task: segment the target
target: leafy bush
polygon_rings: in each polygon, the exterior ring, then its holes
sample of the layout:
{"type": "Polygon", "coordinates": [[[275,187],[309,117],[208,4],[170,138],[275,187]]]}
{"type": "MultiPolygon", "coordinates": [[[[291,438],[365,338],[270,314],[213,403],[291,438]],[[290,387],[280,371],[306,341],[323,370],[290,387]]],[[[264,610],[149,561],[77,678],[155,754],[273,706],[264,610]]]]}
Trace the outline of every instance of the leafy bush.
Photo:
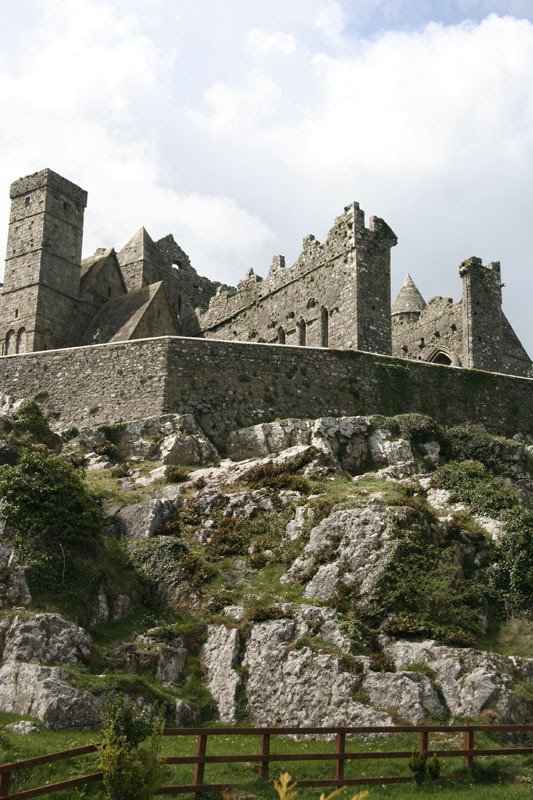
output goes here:
{"type": "Polygon", "coordinates": [[[474,513],[498,517],[503,510],[509,510],[514,508],[520,503],[517,493],[507,487],[501,479],[492,477],[486,467],[478,461],[467,460],[460,462],[452,462],[441,467],[437,470],[434,480],[434,484],[451,492],[453,501],[466,503],[474,513]]]}
{"type": "Polygon", "coordinates": [[[383,428],[390,431],[393,435],[402,437],[407,439],[416,445],[431,440],[441,440],[443,435],[440,426],[431,418],[425,415],[417,413],[412,413],[408,414],[400,414],[393,417],[372,416],[372,425],[374,429],[383,428]]]}
{"type": "Polygon", "coordinates": [[[7,444],[17,450],[37,444],[41,444],[50,449],[56,449],[60,438],[50,430],[47,420],[36,401],[24,400],[13,414],[3,419],[4,430],[7,435],[7,444]]]}
{"type": "Polygon", "coordinates": [[[153,720],[139,714],[135,709],[131,700],[119,695],[113,695],[109,700],[102,715],[103,729],[98,747],[105,791],[107,800],[148,800],[155,795],[161,779],[162,763],[160,756],[160,732],[153,720]]]}
{"type": "Polygon", "coordinates": [[[519,442],[490,434],[480,426],[469,424],[462,424],[446,430],[443,440],[443,454],[446,459],[460,461],[478,461],[495,473],[504,472],[505,462],[514,461],[521,450],[522,446],[519,442]]]}
{"type": "Polygon", "coordinates": [[[409,636],[432,636],[451,644],[472,644],[481,633],[480,617],[486,610],[487,587],[483,585],[473,576],[464,575],[455,558],[454,541],[436,543],[429,519],[418,512],[409,510],[397,518],[393,535],[398,542],[393,560],[387,565],[378,582],[374,597],[361,612],[369,627],[379,627],[392,635],[409,636]]]}
{"type": "Polygon", "coordinates": [[[15,542],[23,550],[41,550],[72,542],[82,543],[98,539],[102,528],[102,517],[100,508],[73,468],[58,457],[28,451],[23,453],[16,465],[0,467],[0,508],[7,522],[15,530],[15,542]]]}
{"type": "Polygon", "coordinates": [[[193,587],[198,587],[214,575],[215,570],[201,555],[193,552],[181,541],[175,537],[167,536],[132,542],[130,546],[130,551],[133,562],[142,573],[157,585],[168,591],[186,584],[193,587]]]}
{"type": "Polygon", "coordinates": [[[451,491],[453,499],[467,504],[474,513],[491,516],[503,521],[505,530],[505,539],[490,573],[493,587],[497,595],[506,608],[509,616],[521,611],[530,612],[533,608],[533,549],[532,545],[533,525],[533,511],[524,505],[518,493],[507,487],[500,478],[493,477],[481,463],[473,461],[467,461],[458,463],[450,463],[439,469],[436,474],[436,484],[451,491]]]}

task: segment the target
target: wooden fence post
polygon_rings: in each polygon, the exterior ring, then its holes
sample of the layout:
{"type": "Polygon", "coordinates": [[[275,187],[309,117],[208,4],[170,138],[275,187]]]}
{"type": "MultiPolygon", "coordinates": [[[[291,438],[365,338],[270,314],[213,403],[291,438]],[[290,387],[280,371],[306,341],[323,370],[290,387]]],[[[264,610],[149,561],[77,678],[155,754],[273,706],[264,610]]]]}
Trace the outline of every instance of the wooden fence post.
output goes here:
{"type": "Polygon", "coordinates": [[[421,754],[425,756],[429,755],[428,754],[429,738],[429,732],[426,730],[420,732],[419,737],[419,749],[421,754]]]}
{"type": "Polygon", "coordinates": [[[0,797],[7,797],[10,792],[10,773],[2,773],[0,776],[0,797]]]}
{"type": "Polygon", "coordinates": [[[464,738],[463,736],[464,746],[464,750],[468,751],[464,758],[464,762],[467,769],[470,775],[474,774],[473,773],[474,765],[474,758],[473,754],[474,746],[474,730],[469,730],[464,732],[464,738]]]}
{"type": "MultiPolygon", "coordinates": [[[[345,751],[345,732],[338,732],[336,735],[336,755],[344,755],[345,751]]],[[[335,779],[340,781],[344,780],[344,767],[345,763],[344,759],[337,758],[336,762],[336,766],[335,779]]]]}
{"type": "Polygon", "coordinates": [[[268,757],[270,753],[270,734],[261,734],[261,750],[260,752],[261,756],[265,756],[266,758],[260,762],[260,768],[259,772],[261,780],[267,780],[269,776],[269,761],[268,757]]]}
{"type": "MultiPolygon", "coordinates": [[[[196,787],[204,783],[204,776],[205,764],[203,763],[196,763],[194,771],[194,778],[193,782],[196,787]]],[[[197,738],[197,747],[196,754],[198,757],[202,757],[206,755],[207,739],[207,734],[200,734],[197,738]]]]}

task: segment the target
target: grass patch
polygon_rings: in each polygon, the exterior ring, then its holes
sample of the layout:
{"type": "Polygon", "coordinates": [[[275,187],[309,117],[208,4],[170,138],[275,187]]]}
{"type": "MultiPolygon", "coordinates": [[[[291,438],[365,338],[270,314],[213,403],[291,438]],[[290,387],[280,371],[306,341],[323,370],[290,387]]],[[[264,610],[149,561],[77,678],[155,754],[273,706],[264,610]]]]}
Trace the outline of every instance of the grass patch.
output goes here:
{"type": "MultiPolygon", "coordinates": [[[[486,800],[486,796],[511,799],[530,796],[533,777],[533,760],[530,756],[476,758],[476,779],[471,779],[467,774],[460,757],[441,759],[442,775],[453,775],[457,780],[452,783],[437,782],[418,788],[412,783],[401,785],[378,785],[370,788],[369,800],[383,800],[388,797],[410,800],[433,794],[444,800],[486,800]]],[[[205,781],[225,783],[239,794],[253,795],[262,800],[276,800],[271,782],[261,782],[257,775],[257,765],[249,763],[207,765],[205,772],[205,781]]],[[[98,739],[94,733],[55,733],[44,730],[24,737],[6,734],[16,760],[94,742],[98,739]]],[[[18,790],[90,772],[96,771],[96,753],[68,762],[56,762],[18,773],[14,788],[18,790]]],[[[345,773],[346,778],[401,775],[410,775],[407,760],[385,760],[347,761],[345,773]]],[[[361,752],[398,750],[412,752],[418,745],[417,734],[400,734],[385,739],[377,737],[347,739],[347,750],[361,752]]],[[[213,755],[245,755],[259,752],[259,736],[219,735],[209,737],[207,753],[213,755]]],[[[290,772],[296,780],[323,780],[334,776],[333,762],[308,761],[303,763],[289,760],[271,766],[271,778],[277,777],[282,769],[290,772]]],[[[276,754],[291,754],[334,753],[335,743],[305,739],[298,742],[273,736],[270,751],[276,754]]],[[[163,755],[186,756],[195,754],[196,736],[184,737],[165,737],[163,741],[163,755]]],[[[54,800],[102,797],[102,786],[97,784],[51,796],[54,800]]],[[[431,734],[429,745],[439,749],[461,749],[463,735],[431,734]]],[[[165,780],[167,784],[192,783],[193,765],[170,767],[165,780]]],[[[318,800],[320,789],[301,789],[298,794],[299,800],[318,800]]],[[[476,737],[479,747],[495,747],[495,738],[484,734],[476,737]]],[[[358,791],[352,788],[341,796],[347,800],[358,791]]]]}

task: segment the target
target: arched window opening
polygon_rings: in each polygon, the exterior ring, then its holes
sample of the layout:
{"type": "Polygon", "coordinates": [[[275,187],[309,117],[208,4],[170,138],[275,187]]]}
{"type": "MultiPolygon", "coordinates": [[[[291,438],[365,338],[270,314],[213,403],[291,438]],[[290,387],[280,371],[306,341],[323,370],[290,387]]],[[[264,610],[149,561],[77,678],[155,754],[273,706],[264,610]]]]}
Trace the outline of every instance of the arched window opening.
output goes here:
{"type": "Polygon", "coordinates": [[[283,344],[287,343],[286,342],[286,336],[284,328],[281,325],[278,329],[277,334],[277,339],[278,343],[283,344]]]}
{"type": "Polygon", "coordinates": [[[321,312],[321,347],[329,347],[329,316],[327,308],[322,307],[321,312]]]}
{"type": "Polygon", "coordinates": [[[430,356],[429,361],[431,363],[439,364],[444,365],[449,365],[447,366],[453,365],[453,360],[449,354],[442,350],[439,350],[430,356]]]}
{"type": "Polygon", "coordinates": [[[26,331],[24,327],[19,329],[17,334],[16,345],[16,353],[26,352],[26,331]]]}
{"type": "Polygon", "coordinates": [[[15,331],[11,329],[6,335],[5,344],[5,354],[8,355],[15,353],[15,348],[16,338],[15,331]]]}
{"type": "Polygon", "coordinates": [[[302,318],[298,324],[298,338],[300,346],[306,346],[306,322],[302,318]]]}

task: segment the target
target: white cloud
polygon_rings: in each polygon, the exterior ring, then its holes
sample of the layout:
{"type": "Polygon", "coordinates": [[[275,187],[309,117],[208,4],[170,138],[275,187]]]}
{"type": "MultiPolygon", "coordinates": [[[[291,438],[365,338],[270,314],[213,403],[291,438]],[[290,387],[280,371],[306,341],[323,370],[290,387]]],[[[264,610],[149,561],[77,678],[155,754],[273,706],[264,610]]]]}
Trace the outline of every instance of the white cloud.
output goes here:
{"type": "Polygon", "coordinates": [[[270,33],[257,28],[253,28],[248,33],[246,37],[246,45],[248,49],[255,54],[260,55],[278,54],[291,55],[296,50],[296,39],[292,34],[280,32],[270,33]]]}
{"type": "MultiPolygon", "coordinates": [[[[8,207],[6,187],[14,178],[48,165],[89,190],[85,250],[102,245],[122,245],[141,224],[157,237],[173,231],[198,269],[227,282],[236,282],[250,263],[264,272],[274,249],[294,258],[302,235],[312,232],[323,238],[335,214],[350,200],[358,200],[367,211],[385,217],[401,238],[393,254],[395,283],[409,270],[425,294],[458,294],[457,264],[471,254],[502,260],[509,316],[528,324],[533,278],[527,269],[533,174],[533,23],[492,15],[480,22],[418,25],[425,3],[400,0],[281,0],[259,1],[174,0],[31,0],[45,12],[12,29],[18,58],[0,61],[0,103],[5,113],[0,131],[0,190],[0,234],[5,242],[8,207]],[[355,34],[376,18],[401,22],[401,29],[373,29],[366,40],[355,34]]],[[[488,6],[488,0],[461,0],[465,15],[488,6]]],[[[454,4],[427,3],[434,11],[454,4]]]]}
{"type": "MultiPolygon", "coordinates": [[[[266,224],[229,196],[206,194],[170,187],[165,179],[166,162],[152,135],[152,114],[160,118],[172,101],[164,72],[172,61],[143,33],[135,19],[93,0],[46,0],[47,27],[33,41],[18,75],[0,67],[0,105],[9,111],[0,130],[0,143],[6,156],[0,165],[0,182],[4,189],[0,206],[1,220],[8,221],[6,188],[15,177],[49,166],[90,190],[84,249],[86,253],[103,244],[120,246],[143,223],[155,237],[175,232],[199,269],[222,278],[236,263],[246,263],[247,254],[274,237],[266,224]]],[[[220,117],[231,114],[232,101],[214,88],[211,97],[220,117]]],[[[3,223],[1,233],[4,242],[7,232],[3,223]]]]}
{"type": "Polygon", "coordinates": [[[315,27],[324,35],[326,39],[335,44],[339,43],[342,39],[345,26],[345,15],[342,7],[339,2],[330,2],[321,9],[317,15],[314,22],[315,27]]]}

